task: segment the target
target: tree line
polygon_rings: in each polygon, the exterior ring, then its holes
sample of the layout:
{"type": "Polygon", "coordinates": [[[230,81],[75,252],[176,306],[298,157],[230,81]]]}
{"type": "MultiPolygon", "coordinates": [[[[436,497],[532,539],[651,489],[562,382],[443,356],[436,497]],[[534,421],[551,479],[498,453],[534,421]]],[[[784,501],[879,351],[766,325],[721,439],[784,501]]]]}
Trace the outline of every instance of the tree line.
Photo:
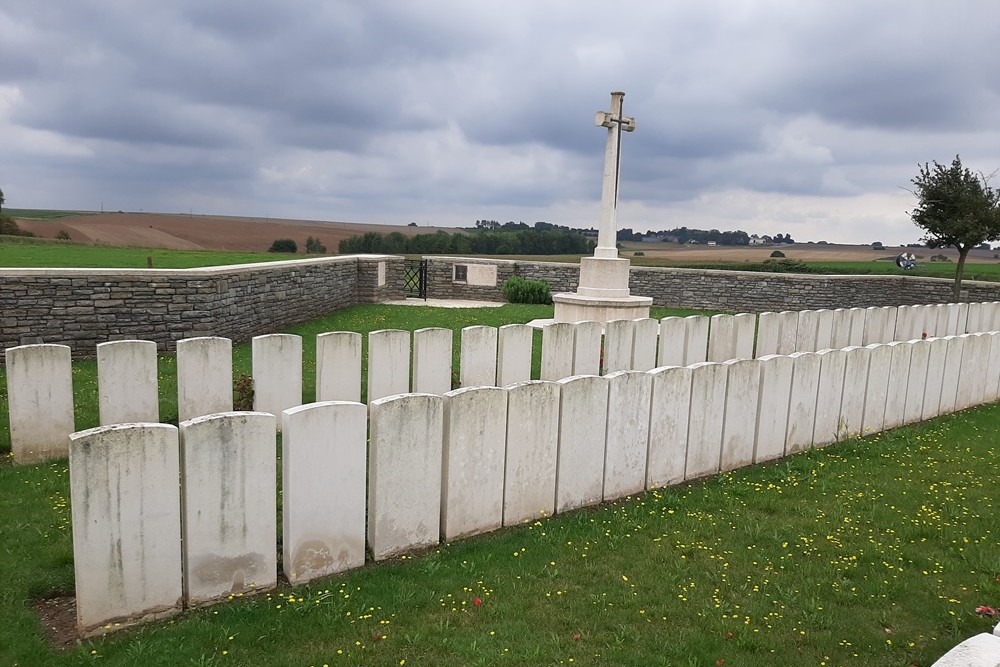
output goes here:
{"type": "Polygon", "coordinates": [[[481,227],[477,231],[449,233],[442,231],[430,234],[419,234],[407,236],[399,232],[385,234],[374,232],[341,240],[338,249],[340,254],[372,253],[391,254],[479,254],[502,255],[536,255],[587,254],[593,251],[595,243],[581,234],[564,229],[530,227],[526,225],[522,228],[489,230],[481,227]]]}

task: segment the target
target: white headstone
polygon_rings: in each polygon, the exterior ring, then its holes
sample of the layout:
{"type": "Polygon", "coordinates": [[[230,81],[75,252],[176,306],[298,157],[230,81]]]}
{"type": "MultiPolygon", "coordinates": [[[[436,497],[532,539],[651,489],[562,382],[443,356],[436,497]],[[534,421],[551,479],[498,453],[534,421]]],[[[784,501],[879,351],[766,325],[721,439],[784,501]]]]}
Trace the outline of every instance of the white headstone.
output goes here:
{"type": "Polygon", "coordinates": [[[815,421],[821,358],[814,352],[793,353],[794,364],[789,409],[789,416],[785,450],[786,454],[797,452],[811,447],[815,421]]]}
{"type": "Polygon", "coordinates": [[[862,430],[871,349],[866,347],[849,346],[845,350],[847,356],[845,366],[844,389],[840,412],[840,420],[838,430],[839,440],[860,437],[862,430]]]}
{"type": "Polygon", "coordinates": [[[751,313],[741,313],[734,316],[735,359],[751,359],[754,355],[754,342],[756,331],[757,318],[755,314],[751,313]]]}
{"type": "Polygon", "coordinates": [[[939,414],[947,414],[955,411],[957,406],[957,398],[959,385],[962,379],[962,360],[965,343],[965,338],[958,336],[950,335],[944,339],[948,341],[942,380],[942,385],[939,414]]]}
{"type": "Polygon", "coordinates": [[[6,349],[6,376],[11,446],[15,462],[30,463],[47,459],[68,456],[69,435],[75,431],[74,418],[71,349],[65,345],[35,344],[6,349]]]}
{"type": "Polygon", "coordinates": [[[498,386],[504,387],[519,382],[531,379],[532,350],[533,346],[533,328],[525,324],[510,324],[499,327],[498,332],[498,386]]]}
{"type": "Polygon", "coordinates": [[[977,302],[968,304],[968,309],[965,329],[964,333],[974,333],[984,330],[981,328],[982,320],[982,315],[986,304],[977,302]]]}
{"type": "Polygon", "coordinates": [[[574,324],[574,346],[573,375],[600,375],[603,326],[597,322],[586,321],[574,324]]]}
{"type": "Polygon", "coordinates": [[[368,333],[367,400],[369,405],[376,400],[409,392],[410,386],[410,332],[401,330],[379,330],[368,333]]]}
{"type": "Polygon", "coordinates": [[[922,420],[923,403],[931,342],[926,340],[919,339],[912,341],[903,418],[905,424],[918,422],[922,420]]]}
{"type": "Polygon", "coordinates": [[[866,318],[867,313],[865,308],[851,308],[849,312],[850,330],[848,342],[848,346],[863,346],[866,318]]]}
{"type": "Polygon", "coordinates": [[[460,368],[460,383],[461,387],[480,386],[496,386],[496,372],[498,351],[497,340],[497,328],[485,326],[471,326],[463,328],[461,333],[460,368]]]}
{"type": "Polygon", "coordinates": [[[660,320],[659,335],[658,366],[685,366],[685,349],[687,322],[685,318],[675,317],[666,317],[660,320]]]}
{"type": "MultiPolygon", "coordinates": [[[[936,316],[934,333],[929,334],[935,337],[942,338],[948,335],[951,327],[952,314],[955,310],[951,307],[955,304],[936,304],[936,316]]],[[[957,312],[953,322],[957,325],[957,312]]]]}
{"type": "Polygon", "coordinates": [[[834,349],[842,349],[850,346],[851,330],[851,319],[852,315],[850,309],[838,308],[833,311],[833,318],[831,347],[834,349]]]}
{"type": "Polygon", "coordinates": [[[834,311],[825,309],[817,310],[817,327],[816,350],[834,349],[833,341],[834,311]]]}
{"type": "Polygon", "coordinates": [[[254,411],[266,412],[279,417],[284,410],[302,405],[302,340],[300,336],[289,334],[271,334],[252,338],[252,371],[254,382],[254,411]]]}
{"type": "Polygon", "coordinates": [[[556,465],[559,434],[559,385],[552,382],[531,381],[513,385],[508,388],[508,411],[503,521],[505,526],[515,525],[553,513],[555,504],[556,465]]]}
{"type": "Polygon", "coordinates": [[[906,402],[908,395],[909,377],[913,344],[909,342],[897,342],[889,343],[892,350],[888,382],[888,389],[884,419],[884,430],[896,428],[904,424],[906,402]]]}
{"type": "Polygon", "coordinates": [[[719,314],[711,317],[708,346],[708,356],[707,361],[720,363],[736,357],[736,322],[733,315],[719,314]]]}
{"type": "Polygon", "coordinates": [[[258,412],[232,412],[200,417],[180,424],[182,523],[183,533],[182,548],[185,577],[185,604],[191,606],[224,598],[232,594],[256,592],[274,587],[277,577],[276,536],[276,419],[273,414],[258,412]]]}
{"type": "Polygon", "coordinates": [[[869,369],[865,395],[865,403],[862,420],[862,433],[866,435],[884,430],[884,425],[886,406],[889,388],[888,384],[892,357],[892,348],[885,344],[873,344],[868,346],[871,351],[869,358],[869,369]]]}
{"type": "Polygon", "coordinates": [[[804,310],[799,312],[795,350],[797,352],[812,352],[816,351],[816,347],[819,324],[819,315],[817,310],[804,310]]]}
{"type": "Polygon", "coordinates": [[[444,539],[451,540],[460,537],[494,530],[502,526],[503,494],[507,415],[507,391],[491,386],[456,390],[445,394],[444,411],[444,422],[441,531],[444,539]]]}
{"type": "Polygon", "coordinates": [[[962,375],[958,389],[956,407],[960,410],[968,408],[985,402],[986,385],[988,381],[986,376],[990,353],[990,338],[988,334],[982,333],[975,333],[966,335],[962,363],[962,375]]]}
{"type": "Polygon", "coordinates": [[[685,479],[693,479],[714,474],[719,471],[724,420],[719,417],[724,415],[728,372],[728,366],[712,362],[704,362],[693,365],[691,400],[692,409],[689,417],[687,455],[685,469],[685,479]]]}
{"type": "Polygon", "coordinates": [[[697,363],[707,361],[710,318],[702,315],[693,315],[684,318],[686,322],[684,367],[697,363]]]}
{"type": "Polygon", "coordinates": [[[944,338],[929,339],[930,344],[921,416],[923,421],[941,415],[941,401],[943,384],[946,367],[946,357],[948,349],[948,340],[944,338]]]}
{"type": "Polygon", "coordinates": [[[892,342],[895,338],[895,331],[898,314],[897,308],[893,306],[885,306],[881,308],[885,313],[885,319],[882,333],[883,343],[892,342]]]}
{"type": "Polygon", "coordinates": [[[780,334],[780,320],[778,313],[770,312],[763,312],[758,316],[757,335],[755,350],[755,357],[759,358],[764,356],[777,354],[780,334]]]}
{"type": "Polygon", "coordinates": [[[144,422],[154,423],[159,421],[159,406],[156,343],[151,341],[123,340],[97,344],[99,411],[101,425],[144,422]]]}
{"type": "Polygon", "coordinates": [[[557,380],[573,375],[575,329],[573,324],[567,323],[554,323],[543,328],[542,335],[541,369],[540,374],[541,380],[557,380]]]}
{"type": "Polygon", "coordinates": [[[796,346],[798,338],[798,325],[800,313],[797,311],[783,311],[778,313],[779,323],[779,337],[777,354],[788,355],[799,350],[796,346]]]}
{"type": "Polygon", "coordinates": [[[645,488],[649,421],[652,379],[648,373],[641,371],[621,371],[607,375],[609,390],[604,473],[604,500],[610,500],[641,492],[645,488]]]}
{"type": "Polygon", "coordinates": [[[369,474],[368,479],[368,542],[375,560],[381,560],[411,550],[437,544],[440,533],[443,428],[443,397],[425,394],[406,394],[378,399],[370,404],[369,474]]]}
{"type": "Polygon", "coordinates": [[[741,359],[724,362],[728,367],[728,377],[721,457],[721,470],[726,471],[752,464],[754,456],[760,386],[760,361],[753,359],[741,359]]]}
{"type": "Polygon", "coordinates": [[[691,410],[692,369],[685,367],[664,367],[652,371],[652,390],[646,487],[655,488],[678,483],[684,480],[689,421],[691,410]]]}
{"type": "Polygon", "coordinates": [[[73,549],[78,630],[86,636],[111,623],[125,624],[169,616],[180,611],[182,603],[181,532],[178,435],[176,426],[161,424],[125,424],[85,430],[68,436],[73,549]]]}
{"type": "Polygon", "coordinates": [[[966,332],[968,316],[968,310],[969,304],[963,302],[957,304],[957,320],[955,328],[955,335],[960,335],[966,332]]]}
{"type": "Polygon", "coordinates": [[[919,319],[921,315],[920,306],[912,305],[902,305],[897,308],[897,316],[896,325],[894,333],[894,340],[901,341],[908,341],[919,339],[921,331],[922,323],[919,319]]]}
{"type": "Polygon", "coordinates": [[[412,337],[413,352],[412,369],[412,390],[416,393],[425,393],[441,395],[452,390],[453,344],[453,331],[445,328],[423,328],[414,331],[412,337]]]}
{"type": "Polygon", "coordinates": [[[784,453],[794,361],[791,357],[784,355],[765,355],[759,359],[760,367],[759,405],[754,462],[757,463],[782,457],[784,453]]]}
{"type": "Polygon", "coordinates": [[[630,366],[632,370],[643,371],[651,370],[657,366],[657,344],[659,323],[656,319],[643,318],[634,320],[634,333],[632,355],[630,366]]]}
{"type": "Polygon", "coordinates": [[[365,490],[367,430],[367,407],[361,403],[332,401],[315,403],[292,408],[283,412],[282,443],[282,532],[283,570],[290,583],[296,584],[364,565],[365,559],[365,490]]]}
{"type": "Polygon", "coordinates": [[[199,337],[179,340],[176,345],[178,404],[178,420],[183,421],[210,414],[233,411],[232,341],[228,338],[214,337],[199,337]]]}
{"type": "Polygon", "coordinates": [[[316,400],[320,402],[331,401],[344,401],[361,402],[362,355],[362,335],[354,332],[327,332],[316,335],[316,400]]]}
{"type": "Polygon", "coordinates": [[[559,415],[559,437],[556,488],[556,512],[562,512],[580,507],[599,504],[603,496],[605,448],[608,414],[608,378],[594,376],[575,376],[558,381],[560,406],[559,415]]]}
{"type": "Polygon", "coordinates": [[[841,434],[839,429],[841,405],[845,386],[845,374],[847,353],[840,349],[824,349],[817,353],[820,358],[820,371],[816,407],[816,413],[812,439],[815,446],[822,446],[837,441],[841,434]]]}
{"type": "Polygon", "coordinates": [[[1000,332],[990,332],[990,349],[987,364],[986,383],[985,387],[984,400],[987,402],[992,402],[1000,398],[1000,332]]]}
{"type": "Polygon", "coordinates": [[[886,324],[886,313],[881,307],[868,307],[866,310],[865,323],[863,335],[862,344],[866,346],[876,343],[882,343],[887,341],[882,340],[884,331],[886,324]]]}
{"type": "Polygon", "coordinates": [[[629,370],[632,362],[632,348],[634,339],[635,323],[630,320],[613,320],[606,323],[605,328],[603,363],[603,374],[623,370],[629,370]]]}

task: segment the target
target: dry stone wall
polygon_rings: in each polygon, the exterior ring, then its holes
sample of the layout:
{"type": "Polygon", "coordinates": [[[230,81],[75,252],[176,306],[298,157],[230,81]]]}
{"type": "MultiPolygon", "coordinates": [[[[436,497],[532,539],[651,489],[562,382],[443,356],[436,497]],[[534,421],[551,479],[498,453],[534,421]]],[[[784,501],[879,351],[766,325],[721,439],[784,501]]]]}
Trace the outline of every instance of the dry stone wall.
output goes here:
{"type": "MultiPolygon", "coordinates": [[[[952,298],[953,280],[896,275],[880,276],[843,276],[770,273],[646,267],[631,267],[630,286],[631,294],[652,297],[655,306],[748,312],[888,306],[950,302],[952,298]]],[[[579,266],[575,264],[515,260],[477,259],[449,257],[429,257],[428,292],[431,298],[503,300],[502,285],[507,278],[514,275],[527,279],[548,281],[553,292],[574,292],[578,286],[579,266]],[[497,265],[496,285],[473,284],[455,279],[454,265],[497,265]]],[[[1000,283],[964,280],[961,301],[976,302],[1000,300],[1000,283]]]]}
{"type": "Polygon", "coordinates": [[[236,266],[178,270],[150,269],[0,269],[0,350],[26,343],[51,343],[69,345],[75,357],[93,355],[99,343],[117,339],[153,339],[160,351],[173,350],[178,339],[205,336],[222,336],[241,341],[351,305],[403,298],[403,258],[370,255],[287,261],[236,266]]]}

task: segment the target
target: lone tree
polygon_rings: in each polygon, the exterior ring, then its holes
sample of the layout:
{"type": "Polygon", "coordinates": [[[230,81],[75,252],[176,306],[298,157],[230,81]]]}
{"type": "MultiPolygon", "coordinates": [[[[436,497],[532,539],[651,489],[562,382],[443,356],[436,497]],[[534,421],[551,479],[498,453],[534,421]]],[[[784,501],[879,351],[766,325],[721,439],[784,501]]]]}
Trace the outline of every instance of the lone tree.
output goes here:
{"type": "Polygon", "coordinates": [[[3,193],[2,189],[0,189],[0,212],[2,212],[2,208],[5,202],[4,194],[3,193]]]}
{"type": "Polygon", "coordinates": [[[959,252],[953,295],[955,302],[959,300],[965,261],[970,250],[984,242],[1000,239],[1000,191],[988,186],[992,175],[975,174],[962,165],[957,155],[949,167],[935,162],[931,168],[927,163],[920,167],[919,175],[912,180],[918,202],[910,215],[915,224],[927,233],[923,239],[930,248],[954,246],[959,252]]]}

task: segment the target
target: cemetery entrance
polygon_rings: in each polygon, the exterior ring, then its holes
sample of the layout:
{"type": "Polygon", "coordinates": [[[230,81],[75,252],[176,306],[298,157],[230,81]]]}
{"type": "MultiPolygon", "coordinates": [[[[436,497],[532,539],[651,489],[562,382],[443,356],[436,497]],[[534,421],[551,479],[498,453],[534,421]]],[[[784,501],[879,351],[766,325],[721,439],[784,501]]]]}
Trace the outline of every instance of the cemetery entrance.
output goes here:
{"type": "Polygon", "coordinates": [[[428,260],[424,259],[407,259],[404,263],[404,291],[406,297],[427,299],[427,282],[428,260]]]}

